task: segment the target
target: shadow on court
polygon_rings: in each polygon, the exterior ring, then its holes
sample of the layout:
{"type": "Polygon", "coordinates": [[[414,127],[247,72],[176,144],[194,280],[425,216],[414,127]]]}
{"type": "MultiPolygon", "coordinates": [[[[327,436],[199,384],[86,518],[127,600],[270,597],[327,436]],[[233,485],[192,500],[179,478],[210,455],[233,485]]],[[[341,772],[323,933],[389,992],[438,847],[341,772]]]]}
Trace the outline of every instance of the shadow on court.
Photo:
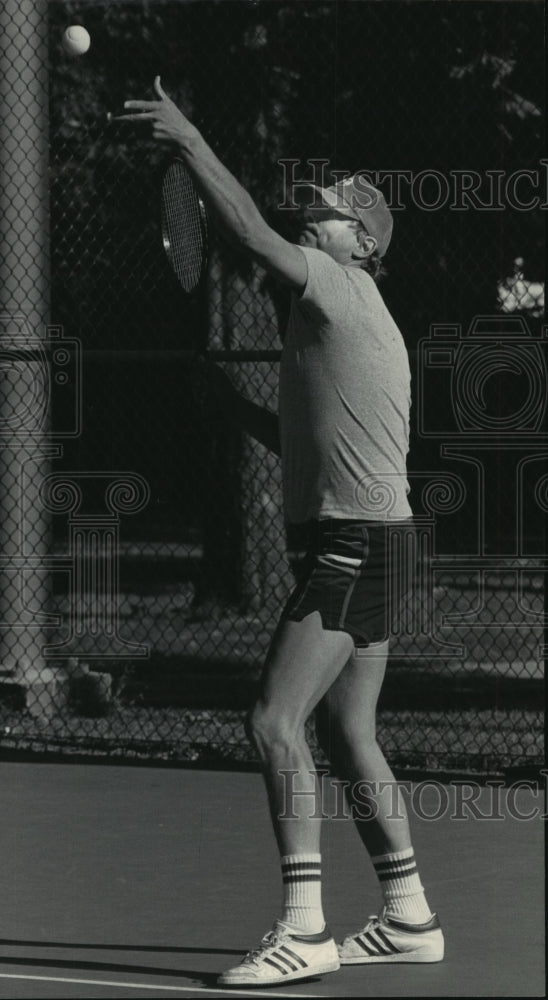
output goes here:
{"type": "Polygon", "coordinates": [[[67,950],[74,949],[81,951],[89,950],[135,952],[145,952],[183,954],[191,953],[229,955],[239,956],[242,950],[215,948],[199,948],[171,947],[119,944],[87,944],[68,942],[26,941],[15,939],[0,939],[0,946],[15,946],[29,948],[46,948],[67,950]]]}
{"type": "Polygon", "coordinates": [[[137,977],[141,976],[166,977],[182,977],[186,980],[193,981],[198,985],[212,987],[216,984],[217,974],[187,969],[184,970],[142,965],[75,960],[50,959],[38,957],[30,957],[20,958],[3,956],[0,960],[0,966],[14,966],[32,969],[38,968],[56,970],[60,972],[69,970],[73,972],[87,973],[91,972],[129,975],[137,977]]]}
{"type": "MultiPolygon", "coordinates": [[[[183,995],[216,996],[241,994],[215,987],[217,975],[258,943],[278,913],[281,895],[278,861],[261,778],[258,774],[71,764],[0,763],[4,795],[0,842],[4,862],[0,870],[0,998],[84,997],[105,998],[183,995]]],[[[324,977],[266,989],[264,996],[491,997],[544,995],[542,794],[531,787],[501,788],[439,784],[432,781],[406,789],[421,877],[430,903],[440,916],[446,939],[446,960],[434,965],[351,966],[324,977]],[[475,811],[464,803],[472,798],[475,811]]],[[[326,916],[337,940],[362,926],[381,902],[373,871],[350,819],[329,819],[323,826],[324,900],[326,916]]],[[[329,793],[325,811],[334,816],[329,793]]]]}

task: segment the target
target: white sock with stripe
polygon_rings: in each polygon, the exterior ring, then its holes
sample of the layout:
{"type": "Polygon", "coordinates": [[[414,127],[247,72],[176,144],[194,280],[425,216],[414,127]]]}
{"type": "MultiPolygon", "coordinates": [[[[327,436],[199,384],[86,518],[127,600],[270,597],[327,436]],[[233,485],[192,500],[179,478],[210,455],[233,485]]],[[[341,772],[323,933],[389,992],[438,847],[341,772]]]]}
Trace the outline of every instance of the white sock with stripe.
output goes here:
{"type": "Polygon", "coordinates": [[[281,864],[283,883],[283,904],[281,920],[299,932],[313,934],[322,931],[325,925],[321,900],[321,855],[316,853],[286,855],[281,857],[281,864]]]}
{"type": "Polygon", "coordinates": [[[413,848],[411,847],[403,851],[372,857],[372,862],[381,886],[387,915],[398,917],[410,923],[422,923],[427,921],[432,914],[427,903],[416,865],[413,848]]]}

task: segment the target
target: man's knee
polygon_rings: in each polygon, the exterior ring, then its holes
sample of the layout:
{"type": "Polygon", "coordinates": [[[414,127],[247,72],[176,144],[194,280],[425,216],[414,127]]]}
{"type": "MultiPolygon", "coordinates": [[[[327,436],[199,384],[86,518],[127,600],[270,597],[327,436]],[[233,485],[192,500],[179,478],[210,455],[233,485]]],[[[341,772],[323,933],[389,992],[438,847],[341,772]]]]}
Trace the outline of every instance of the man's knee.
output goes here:
{"type": "Polygon", "coordinates": [[[249,739],[257,749],[261,756],[267,756],[276,751],[289,752],[304,736],[304,727],[296,724],[290,720],[289,713],[274,710],[263,702],[257,702],[248,715],[246,721],[246,732],[249,739]]]}

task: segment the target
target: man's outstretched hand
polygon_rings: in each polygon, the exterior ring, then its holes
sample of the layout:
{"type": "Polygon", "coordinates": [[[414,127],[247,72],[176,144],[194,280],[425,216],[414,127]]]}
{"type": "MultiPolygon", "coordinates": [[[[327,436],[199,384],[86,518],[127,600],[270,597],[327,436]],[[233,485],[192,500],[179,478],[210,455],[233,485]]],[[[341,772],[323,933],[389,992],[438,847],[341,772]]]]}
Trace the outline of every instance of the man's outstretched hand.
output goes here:
{"type": "Polygon", "coordinates": [[[152,101],[134,100],[125,101],[124,108],[134,113],[113,116],[110,120],[114,122],[148,122],[152,127],[152,134],[155,139],[184,145],[188,140],[199,134],[197,130],[165,92],[161,86],[160,77],[156,76],[154,80],[154,90],[159,100],[152,101]]]}

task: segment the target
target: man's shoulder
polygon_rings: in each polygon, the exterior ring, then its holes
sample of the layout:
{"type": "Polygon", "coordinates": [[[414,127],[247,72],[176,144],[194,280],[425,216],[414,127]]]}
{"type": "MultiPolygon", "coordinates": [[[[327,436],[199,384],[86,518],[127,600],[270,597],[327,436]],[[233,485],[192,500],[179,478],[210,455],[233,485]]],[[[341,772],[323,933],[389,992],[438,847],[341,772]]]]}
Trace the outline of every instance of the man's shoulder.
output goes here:
{"type": "Polygon", "coordinates": [[[304,246],[300,248],[306,258],[309,268],[327,273],[334,278],[343,281],[350,279],[358,282],[362,288],[366,287],[378,292],[377,285],[369,273],[360,266],[349,264],[343,264],[334,259],[328,252],[320,248],[304,246]]]}
{"type": "Polygon", "coordinates": [[[376,293],[380,298],[380,292],[377,284],[369,272],[364,268],[360,266],[347,265],[347,266],[343,268],[351,279],[359,283],[360,288],[370,290],[376,293]]]}
{"type": "Polygon", "coordinates": [[[300,246],[299,248],[306,258],[309,268],[319,269],[344,278],[345,268],[334,259],[329,253],[322,249],[315,247],[300,246]]]}
{"type": "Polygon", "coordinates": [[[387,307],[381,292],[375,280],[363,267],[348,266],[342,269],[347,273],[347,280],[350,292],[350,297],[354,302],[356,309],[367,310],[368,315],[381,315],[385,317],[388,313],[387,307]]]}
{"type": "Polygon", "coordinates": [[[318,248],[308,247],[300,248],[305,255],[308,267],[308,290],[312,287],[319,294],[328,294],[330,289],[344,289],[346,294],[354,295],[359,298],[373,300],[382,304],[383,300],[376,283],[370,274],[361,267],[350,264],[343,264],[337,261],[326,251],[318,248]]]}
{"type": "Polygon", "coordinates": [[[302,292],[294,294],[294,301],[300,302],[305,306],[314,306],[319,309],[322,314],[329,315],[334,311],[338,313],[348,300],[348,277],[346,273],[347,269],[336,261],[326,251],[313,247],[299,247],[305,257],[308,271],[306,284],[302,292]]]}

